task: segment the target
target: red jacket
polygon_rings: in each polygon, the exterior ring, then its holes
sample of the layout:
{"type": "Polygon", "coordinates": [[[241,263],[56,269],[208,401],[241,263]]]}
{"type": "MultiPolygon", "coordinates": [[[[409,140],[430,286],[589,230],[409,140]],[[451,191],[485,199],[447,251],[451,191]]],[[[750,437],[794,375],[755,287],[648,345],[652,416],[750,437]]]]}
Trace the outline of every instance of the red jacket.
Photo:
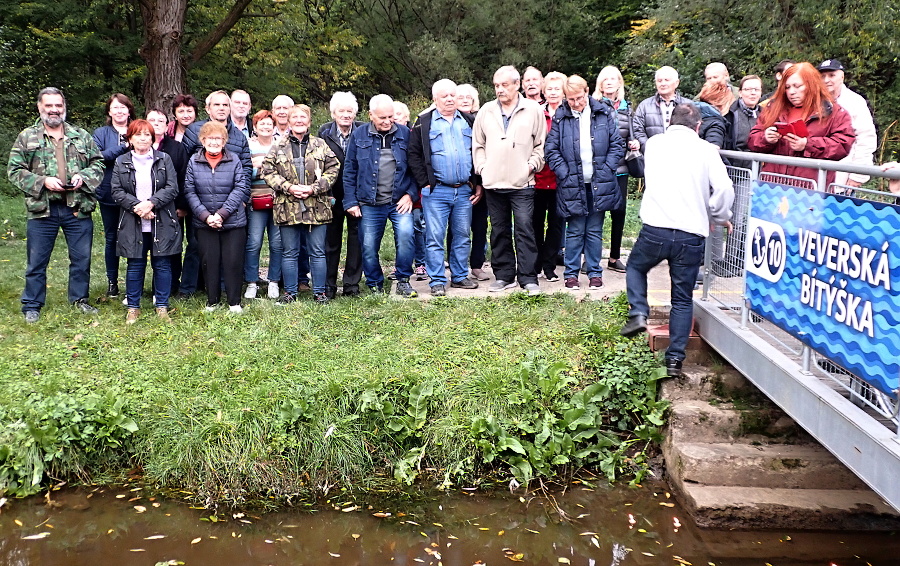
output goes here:
{"type": "MultiPolygon", "coordinates": [[[[788,142],[783,138],[773,145],[765,141],[765,130],[762,125],[762,116],[752,128],[748,140],[748,150],[753,152],[838,161],[847,156],[856,137],[849,113],[837,104],[830,104],[826,102],[825,115],[831,118],[824,122],[815,114],[805,120],[809,133],[805,150],[801,152],[791,150],[788,142]]],[[[772,164],[763,164],[761,171],[783,174],[810,179],[814,181],[818,181],[818,170],[813,168],[772,164]]],[[[835,172],[829,171],[826,178],[829,185],[835,179],[835,172]]],[[[786,114],[779,116],[779,121],[788,121],[786,114]]],[[[828,187],[818,187],[824,191],[828,187]]]]}
{"type": "MultiPolygon", "coordinates": [[[[543,168],[535,174],[535,189],[555,190],[557,181],[555,174],[548,164],[546,162],[543,168]]],[[[552,117],[549,112],[547,104],[545,102],[542,106],[547,124],[547,132],[549,133],[552,123],[552,117]]]]}

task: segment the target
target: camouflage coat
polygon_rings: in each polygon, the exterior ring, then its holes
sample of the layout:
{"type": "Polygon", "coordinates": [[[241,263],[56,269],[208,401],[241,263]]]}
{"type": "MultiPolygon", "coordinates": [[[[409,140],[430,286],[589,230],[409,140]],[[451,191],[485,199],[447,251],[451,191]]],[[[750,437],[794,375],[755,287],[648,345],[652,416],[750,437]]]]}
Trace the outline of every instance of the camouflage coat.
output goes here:
{"type": "Polygon", "coordinates": [[[275,192],[273,211],[274,220],[277,225],[309,224],[313,225],[328,224],[332,219],[332,210],[333,200],[331,188],[338,178],[340,164],[332,149],[320,138],[309,135],[305,161],[304,179],[300,179],[293,162],[293,154],[289,135],[280,137],[267,155],[260,169],[260,175],[275,192]],[[299,199],[289,194],[289,188],[293,185],[312,185],[313,192],[307,199],[299,199]]]}
{"type": "Polygon", "coordinates": [[[8,176],[11,182],[25,193],[25,201],[29,219],[49,217],[49,205],[51,200],[62,202],[76,210],[79,218],[88,218],[97,206],[96,190],[103,177],[104,166],[102,157],[89,132],[64,122],[66,166],[68,177],[80,174],[84,183],[76,190],[57,194],[44,188],[44,179],[58,175],[55,150],[53,144],[45,132],[43,124],[39,121],[33,126],[20,133],[12,147],[8,164],[8,176]]]}

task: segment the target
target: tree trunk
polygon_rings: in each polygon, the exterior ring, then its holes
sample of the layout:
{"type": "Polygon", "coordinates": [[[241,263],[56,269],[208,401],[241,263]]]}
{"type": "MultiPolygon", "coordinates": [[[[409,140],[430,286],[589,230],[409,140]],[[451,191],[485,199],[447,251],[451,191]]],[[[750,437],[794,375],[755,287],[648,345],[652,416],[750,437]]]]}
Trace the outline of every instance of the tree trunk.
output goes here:
{"type": "Polygon", "coordinates": [[[171,116],[171,104],[175,96],[186,91],[186,72],[182,54],[182,40],[188,0],[139,0],[144,27],[144,42],[139,52],[146,65],[147,71],[143,86],[143,96],[146,109],[158,109],[171,116]]]}

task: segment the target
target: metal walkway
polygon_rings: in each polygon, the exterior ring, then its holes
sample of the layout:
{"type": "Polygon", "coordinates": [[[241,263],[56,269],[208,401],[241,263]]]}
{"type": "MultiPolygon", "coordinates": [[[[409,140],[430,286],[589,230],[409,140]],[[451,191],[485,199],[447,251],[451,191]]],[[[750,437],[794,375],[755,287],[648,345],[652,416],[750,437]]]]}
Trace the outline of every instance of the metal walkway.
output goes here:
{"type": "MultiPolygon", "coordinates": [[[[723,231],[712,234],[708,240],[702,299],[694,301],[694,314],[702,338],[894,508],[900,512],[900,421],[897,400],[852,374],[751,310],[745,296],[744,251],[753,180],[757,178],[758,162],[764,161],[797,164],[820,169],[819,182],[762,173],[759,180],[815,190],[824,184],[826,170],[840,170],[900,179],[900,170],[886,174],[873,167],[864,168],[814,160],[722,151],[723,156],[754,161],[753,170],[728,167],[735,185],[734,232],[726,237],[723,231]]],[[[833,185],[826,188],[830,192],[853,191],[856,198],[894,203],[896,196],[886,193],[833,185]]]]}

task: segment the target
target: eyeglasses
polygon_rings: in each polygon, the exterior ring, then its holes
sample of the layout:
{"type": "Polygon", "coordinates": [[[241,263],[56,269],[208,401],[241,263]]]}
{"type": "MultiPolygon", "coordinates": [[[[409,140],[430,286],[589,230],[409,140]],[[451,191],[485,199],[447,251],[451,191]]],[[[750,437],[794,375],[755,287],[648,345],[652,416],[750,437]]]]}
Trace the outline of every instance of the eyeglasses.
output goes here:
{"type": "Polygon", "coordinates": [[[221,142],[225,139],[222,137],[214,136],[204,137],[204,141],[219,142],[221,142]]]}
{"type": "Polygon", "coordinates": [[[751,93],[756,92],[762,92],[762,89],[760,88],[742,88],[741,91],[744,92],[749,92],[751,93]]]}
{"type": "Polygon", "coordinates": [[[566,100],[570,105],[573,104],[579,103],[584,101],[588,98],[586,93],[581,95],[580,96],[571,98],[567,97],[566,100]]]}

